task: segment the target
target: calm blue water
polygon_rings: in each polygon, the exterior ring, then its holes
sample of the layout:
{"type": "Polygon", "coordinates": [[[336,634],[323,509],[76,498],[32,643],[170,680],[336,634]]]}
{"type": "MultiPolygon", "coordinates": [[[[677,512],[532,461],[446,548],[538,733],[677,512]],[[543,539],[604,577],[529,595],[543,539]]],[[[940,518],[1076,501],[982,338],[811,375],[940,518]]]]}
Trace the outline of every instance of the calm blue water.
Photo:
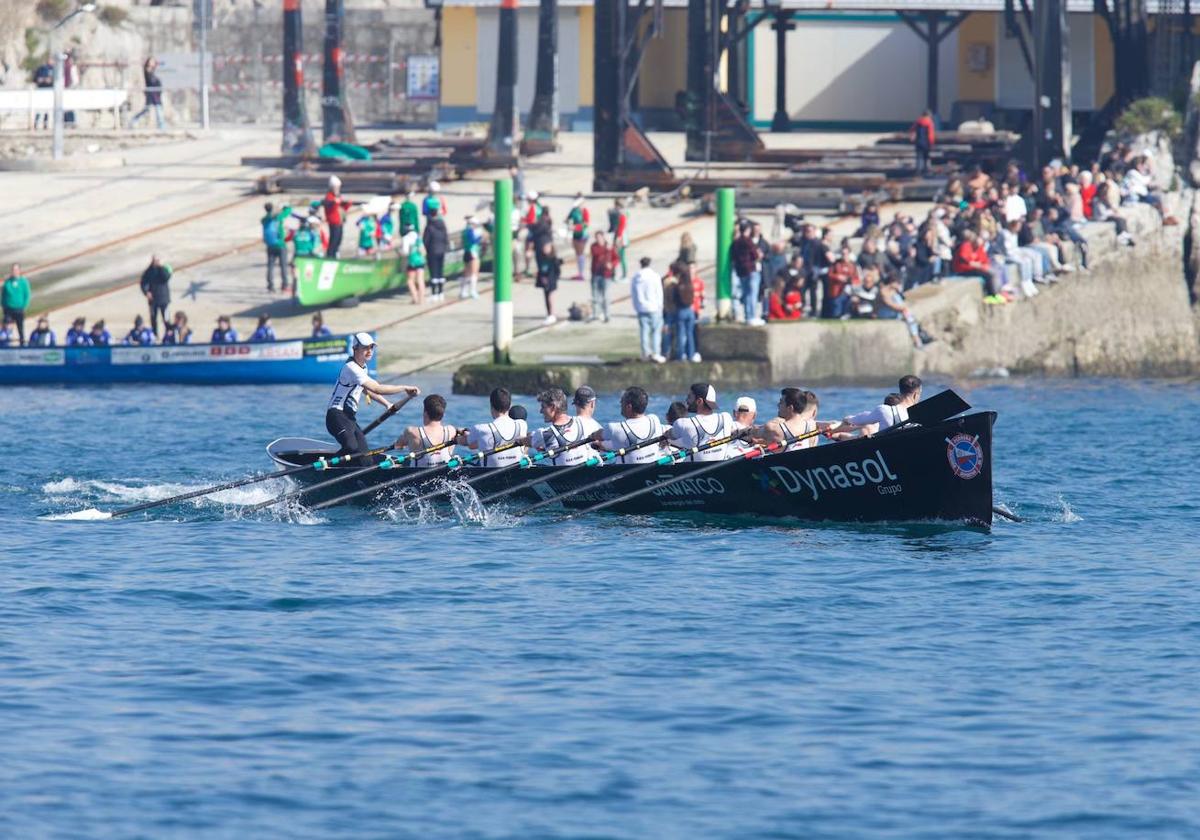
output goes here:
{"type": "MultiPolygon", "coordinates": [[[[8,456],[0,470],[0,835],[7,837],[814,837],[1194,837],[1200,835],[1200,508],[1195,499],[1200,384],[1026,381],[963,390],[976,407],[997,408],[997,497],[1030,521],[998,525],[991,534],[941,527],[710,526],[602,516],[563,525],[394,521],[359,510],[290,519],[237,517],[237,507],[283,489],[264,485],[122,521],[60,521],[42,517],[94,506],[105,510],[266,468],[262,445],[279,433],[322,435],[325,389],[4,389],[0,417],[8,456]]],[[[873,391],[823,390],[826,416],[874,404],[873,391]]],[[[453,399],[450,419],[479,417],[483,400],[453,399]]]]}

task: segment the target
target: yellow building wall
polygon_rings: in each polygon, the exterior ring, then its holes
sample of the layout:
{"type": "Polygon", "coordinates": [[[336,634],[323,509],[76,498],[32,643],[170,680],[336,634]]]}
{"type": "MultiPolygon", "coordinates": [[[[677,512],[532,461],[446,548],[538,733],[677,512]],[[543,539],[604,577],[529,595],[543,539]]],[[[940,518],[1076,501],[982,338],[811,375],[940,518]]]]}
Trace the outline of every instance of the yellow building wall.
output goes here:
{"type": "Polygon", "coordinates": [[[1102,108],[1115,93],[1114,48],[1106,25],[1100,15],[1093,16],[1094,28],[1093,44],[1095,81],[1095,95],[1094,102],[1097,109],[1102,108]]]}
{"type": "Polygon", "coordinates": [[[590,107],[594,105],[594,7],[590,6],[579,7],[579,45],[578,49],[579,71],[579,82],[578,101],[580,107],[590,107]]]}
{"type": "Polygon", "coordinates": [[[686,90],[687,32],[686,9],[666,9],[663,16],[663,30],[660,37],[649,41],[643,61],[639,78],[638,103],[641,107],[674,109],[676,91],[686,90]]]}
{"type": "Polygon", "coordinates": [[[970,14],[958,27],[958,99],[964,101],[995,101],[995,79],[997,55],[996,33],[997,29],[996,13],[975,12],[970,14]],[[976,71],[969,69],[968,57],[972,54],[973,47],[976,51],[986,49],[988,58],[985,70],[976,71]]]}
{"type": "Polygon", "coordinates": [[[471,7],[445,6],[442,10],[442,41],[440,62],[441,84],[441,104],[448,106],[475,106],[477,102],[476,67],[480,59],[477,48],[477,26],[475,9],[471,7]]]}

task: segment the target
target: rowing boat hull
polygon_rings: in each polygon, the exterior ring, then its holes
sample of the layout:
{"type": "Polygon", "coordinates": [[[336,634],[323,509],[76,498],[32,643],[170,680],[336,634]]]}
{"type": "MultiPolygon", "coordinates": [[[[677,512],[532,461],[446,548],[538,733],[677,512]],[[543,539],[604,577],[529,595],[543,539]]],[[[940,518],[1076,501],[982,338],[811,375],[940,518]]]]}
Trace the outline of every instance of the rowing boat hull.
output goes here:
{"type": "MultiPolygon", "coordinates": [[[[564,468],[545,467],[500,471],[494,468],[462,468],[451,476],[456,480],[480,478],[472,486],[482,497],[524,483],[542,474],[544,480],[503,498],[504,506],[517,509],[619,473],[622,477],[604,486],[572,496],[561,503],[565,509],[581,509],[651,485],[704,470],[704,474],[614,505],[611,510],[618,513],[649,514],[677,511],[837,521],[894,521],[945,520],[990,528],[992,520],[992,430],[995,412],[981,412],[931,425],[754,459],[729,460],[716,470],[705,470],[712,464],[684,463],[647,469],[627,464],[568,471],[564,468]]],[[[311,504],[396,478],[401,470],[373,470],[304,497],[311,504]]],[[[395,491],[389,488],[359,497],[360,502],[395,502],[398,495],[430,490],[447,477],[444,471],[436,471],[395,491]]],[[[287,465],[312,461],[312,453],[286,452],[288,441],[277,441],[269,450],[278,464],[287,465]]],[[[336,470],[300,473],[295,477],[310,484],[337,475],[336,470]]]]}

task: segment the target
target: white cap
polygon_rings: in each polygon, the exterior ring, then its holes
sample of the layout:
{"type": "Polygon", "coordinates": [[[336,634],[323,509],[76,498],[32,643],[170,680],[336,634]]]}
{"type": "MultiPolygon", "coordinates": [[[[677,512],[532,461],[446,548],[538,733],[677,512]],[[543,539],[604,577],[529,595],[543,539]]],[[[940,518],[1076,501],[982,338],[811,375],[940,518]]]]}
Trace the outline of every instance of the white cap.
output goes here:
{"type": "Polygon", "coordinates": [[[756,402],[752,397],[746,396],[739,396],[735,403],[735,411],[745,409],[755,414],[757,410],[756,402]]]}
{"type": "Polygon", "coordinates": [[[354,343],[356,346],[371,347],[376,346],[376,342],[368,332],[359,332],[354,335],[354,343]]]}
{"type": "Polygon", "coordinates": [[[534,190],[528,190],[525,197],[529,200],[537,200],[539,197],[539,193],[534,190]]]}
{"type": "Polygon", "coordinates": [[[340,178],[335,175],[331,175],[329,178],[328,184],[330,188],[340,187],[342,183],[340,178]]]}
{"type": "Polygon", "coordinates": [[[430,192],[436,192],[440,190],[440,184],[437,180],[433,180],[429,182],[428,188],[430,192]]]}

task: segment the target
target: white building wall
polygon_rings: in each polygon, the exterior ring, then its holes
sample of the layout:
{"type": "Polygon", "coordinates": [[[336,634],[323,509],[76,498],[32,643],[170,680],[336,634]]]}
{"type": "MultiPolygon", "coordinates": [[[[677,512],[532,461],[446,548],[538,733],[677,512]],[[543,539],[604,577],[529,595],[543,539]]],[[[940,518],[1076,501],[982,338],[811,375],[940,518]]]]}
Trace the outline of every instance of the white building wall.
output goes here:
{"type": "MultiPolygon", "coordinates": [[[[558,24],[559,112],[567,115],[579,110],[579,13],[577,8],[560,6],[558,24]]],[[[499,34],[499,9],[482,7],[477,10],[477,39],[479,59],[476,67],[478,108],[479,113],[489,114],[494,110],[496,79],[496,52],[499,34]]],[[[536,72],[538,8],[534,7],[518,9],[518,69],[517,104],[521,114],[529,111],[533,102],[536,72]]]]}
{"type": "MultiPolygon", "coordinates": [[[[912,30],[892,14],[868,21],[859,19],[836,20],[827,15],[817,20],[796,18],[797,28],[787,36],[787,106],[791,119],[801,121],[868,122],[911,122],[925,107],[927,46],[912,30]]],[[[776,34],[765,21],[754,30],[754,120],[770,122],[775,110],[776,34]]],[[[948,120],[958,90],[957,67],[957,30],[943,40],[939,52],[939,114],[948,120]]]]}

